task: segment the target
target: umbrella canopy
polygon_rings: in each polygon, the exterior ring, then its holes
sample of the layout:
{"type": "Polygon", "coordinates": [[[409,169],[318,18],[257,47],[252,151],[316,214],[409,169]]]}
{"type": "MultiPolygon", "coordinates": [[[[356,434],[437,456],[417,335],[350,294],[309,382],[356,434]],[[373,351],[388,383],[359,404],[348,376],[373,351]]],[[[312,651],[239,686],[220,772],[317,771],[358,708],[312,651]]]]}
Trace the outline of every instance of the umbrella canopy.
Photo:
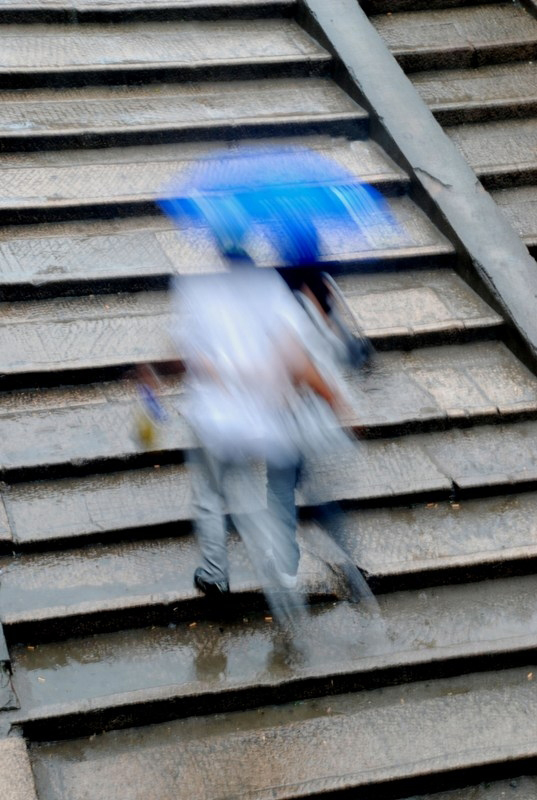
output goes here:
{"type": "Polygon", "coordinates": [[[319,258],[317,223],[329,219],[332,224],[366,229],[374,220],[378,225],[380,215],[384,224],[395,224],[385,200],[377,190],[360,181],[343,167],[322,154],[308,148],[290,147],[240,148],[233,152],[201,159],[186,174],[173,179],[158,202],[163,211],[179,223],[191,222],[209,225],[222,250],[226,251],[240,244],[244,236],[253,224],[264,226],[282,260],[289,264],[312,264],[319,258]]]}

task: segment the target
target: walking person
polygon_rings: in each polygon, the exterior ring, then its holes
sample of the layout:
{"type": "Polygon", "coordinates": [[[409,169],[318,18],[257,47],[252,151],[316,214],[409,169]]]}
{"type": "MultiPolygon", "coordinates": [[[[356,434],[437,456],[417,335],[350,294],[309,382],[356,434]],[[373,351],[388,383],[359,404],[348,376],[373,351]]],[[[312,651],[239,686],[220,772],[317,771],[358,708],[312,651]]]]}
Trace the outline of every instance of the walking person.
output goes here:
{"type": "Polygon", "coordinates": [[[260,576],[270,583],[290,590],[295,586],[298,561],[295,527],[287,524],[280,502],[265,504],[263,488],[255,477],[254,464],[262,462],[275,477],[296,468],[301,455],[296,442],[289,434],[288,407],[298,388],[304,388],[321,398],[328,407],[336,408],[341,399],[323,378],[308,355],[303,343],[311,333],[309,319],[276,271],[256,268],[244,252],[237,250],[227,253],[230,269],[227,273],[180,278],[177,283],[174,339],[187,367],[187,388],[183,412],[195,435],[199,446],[192,451],[189,461],[192,472],[195,525],[201,553],[201,563],[194,573],[194,584],[208,596],[220,597],[229,593],[229,571],[227,557],[225,514],[228,510],[260,576]]]}

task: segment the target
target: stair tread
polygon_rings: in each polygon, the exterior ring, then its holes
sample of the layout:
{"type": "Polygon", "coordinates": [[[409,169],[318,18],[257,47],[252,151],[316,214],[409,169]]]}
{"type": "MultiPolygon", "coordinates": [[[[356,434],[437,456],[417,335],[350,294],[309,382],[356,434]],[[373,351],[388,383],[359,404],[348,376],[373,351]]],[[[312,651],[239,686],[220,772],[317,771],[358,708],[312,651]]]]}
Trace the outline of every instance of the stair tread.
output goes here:
{"type": "Polygon", "coordinates": [[[0,47],[2,54],[0,75],[33,74],[40,71],[51,72],[95,70],[104,71],[145,67],[215,65],[227,63],[255,62],[269,64],[286,59],[315,59],[328,57],[326,51],[301,29],[293,20],[283,19],[265,20],[170,22],[119,23],[108,29],[88,23],[81,29],[77,26],[56,24],[24,26],[10,25],[0,26],[0,47]]]}
{"type": "Polygon", "coordinates": [[[499,175],[506,171],[534,171],[537,165],[537,131],[533,119],[511,120],[451,126],[445,130],[479,177],[499,175]]]}
{"type": "Polygon", "coordinates": [[[453,108],[470,108],[474,106],[493,106],[503,104],[525,104],[537,98],[537,64],[530,62],[496,65],[464,70],[439,70],[411,74],[410,78],[423,99],[434,111],[453,108]]]}
{"type": "MultiPolygon", "coordinates": [[[[208,231],[201,228],[177,228],[162,216],[154,217],[139,217],[133,220],[106,220],[95,222],[52,223],[46,226],[29,226],[22,235],[20,228],[0,228],[0,286],[17,292],[21,299],[28,299],[43,292],[54,293],[56,287],[69,291],[75,285],[77,293],[92,292],[92,285],[102,281],[141,282],[179,273],[190,274],[225,269],[222,257],[208,231]]],[[[422,211],[407,197],[388,198],[388,204],[398,224],[397,229],[384,224],[372,225],[364,232],[349,233],[345,236],[333,226],[320,226],[321,247],[335,261],[351,269],[354,263],[393,263],[396,267],[398,259],[405,259],[411,267],[413,259],[428,258],[430,264],[453,253],[453,247],[438,231],[422,211]]],[[[279,264],[278,253],[266,237],[252,235],[248,246],[257,264],[271,266],[279,264]]]]}
{"type": "MultiPolygon", "coordinates": [[[[162,187],[175,175],[179,176],[192,165],[193,161],[209,153],[217,155],[228,150],[229,146],[210,144],[188,143],[184,145],[157,145],[148,147],[111,148],[103,150],[27,153],[0,156],[0,165],[4,177],[0,208],[23,209],[47,204],[60,207],[66,204],[122,203],[128,201],[153,200],[162,187]]],[[[366,180],[383,175],[392,179],[404,180],[405,176],[379,147],[370,141],[350,141],[322,136],[303,136],[279,140],[281,145],[302,146],[309,147],[334,160],[357,176],[366,180]]],[[[271,145],[268,139],[256,142],[261,147],[271,145]]]]}
{"type": "Polygon", "coordinates": [[[537,242],[537,186],[524,186],[511,189],[498,190],[491,193],[493,198],[502,209],[512,224],[528,245],[535,246],[537,242]]]}
{"type": "MultiPolygon", "coordinates": [[[[512,414],[527,416],[537,414],[537,379],[500,343],[483,343],[414,350],[407,354],[398,352],[378,354],[373,372],[365,377],[349,372],[346,378],[347,391],[357,415],[350,423],[381,433],[383,429],[404,431],[410,427],[443,427],[448,421],[501,420],[512,414]]],[[[77,465],[110,459],[123,459],[145,451],[135,435],[135,421],[138,402],[134,385],[97,384],[83,389],[60,389],[13,393],[0,399],[0,434],[3,443],[0,470],[38,470],[57,465],[77,465]]],[[[170,385],[162,401],[170,416],[156,447],[157,452],[182,450],[193,445],[193,439],[178,409],[184,383],[180,380],[170,385]]]]}
{"type": "MultiPolygon", "coordinates": [[[[157,539],[103,543],[93,544],[64,551],[60,558],[55,551],[1,557],[2,581],[0,585],[1,621],[5,627],[33,622],[37,627],[47,620],[68,620],[78,615],[88,621],[94,615],[119,613],[137,608],[143,621],[145,608],[164,606],[180,607],[200,597],[192,582],[192,576],[199,559],[199,552],[192,534],[183,533],[175,537],[164,536],[157,539]]],[[[508,569],[512,561],[537,558],[537,494],[530,492],[486,499],[421,504],[411,509],[403,508],[348,510],[343,513],[342,528],[346,550],[352,560],[374,578],[388,580],[389,586],[396,588],[413,578],[434,583],[435,575],[449,571],[482,574],[502,563],[508,569]]],[[[304,522],[298,531],[301,549],[300,584],[304,589],[338,586],[333,579],[328,581],[323,562],[323,542],[315,528],[304,522]]],[[[230,585],[234,594],[241,595],[259,586],[242,545],[233,537],[230,544],[230,585]]],[[[183,619],[187,611],[178,615],[183,619]]]]}
{"type": "Polygon", "coordinates": [[[362,693],[306,701],[298,707],[282,706],[269,710],[220,715],[215,718],[178,721],[153,728],[107,734],[79,742],[76,759],[68,742],[35,748],[32,754],[38,789],[45,800],[53,796],[54,786],[60,779],[70,800],[93,800],[105,796],[120,780],[124,800],[134,799],[136,792],[164,794],[172,782],[177,800],[197,794],[210,800],[226,794],[252,798],[293,798],[333,790],[366,788],[377,782],[394,781],[426,774],[431,782],[437,774],[534,756],[537,723],[531,709],[535,694],[535,684],[527,679],[528,669],[512,669],[499,674],[474,674],[427,683],[419,683],[362,693]],[[506,732],[505,707],[510,709],[511,724],[506,732]],[[461,750],[461,737],[475,745],[461,750]]]}
{"type": "MultiPolygon", "coordinates": [[[[169,337],[172,318],[168,307],[169,297],[167,292],[151,292],[4,303],[0,305],[0,371],[5,377],[28,373],[53,374],[68,369],[95,369],[150,361],[165,361],[176,356],[169,337]]],[[[409,270],[396,273],[350,274],[337,280],[357,321],[369,337],[379,341],[394,335],[410,337],[433,332],[453,332],[501,325],[501,318],[453,272],[446,270],[409,270]]]]}
{"type": "Polygon", "coordinates": [[[329,79],[308,78],[264,79],[263,80],[174,85],[161,84],[142,87],[86,87],[82,89],[39,90],[0,92],[3,113],[0,125],[0,137],[16,135],[22,139],[44,134],[58,137],[106,132],[116,134],[121,131],[181,130],[194,132],[201,128],[213,130],[216,137],[223,126],[236,126],[242,124],[283,123],[292,121],[334,119],[367,119],[367,113],[329,79]]]}
{"type": "Polygon", "coordinates": [[[525,9],[509,4],[486,4],[485,5],[457,8],[435,9],[429,11],[401,12],[373,17],[372,21],[389,48],[396,57],[410,53],[456,51],[459,65],[471,65],[474,59],[479,59],[479,50],[511,44],[522,45],[537,45],[537,22],[525,9]]]}
{"type": "MultiPolygon", "coordinates": [[[[525,422],[506,425],[485,425],[464,430],[457,430],[362,442],[356,460],[351,464],[325,464],[325,493],[327,498],[356,503],[391,503],[400,497],[448,497],[455,482],[461,494],[510,491],[533,486],[537,480],[537,458],[534,445],[537,434],[537,422],[525,422]]],[[[125,472],[17,484],[2,492],[1,496],[9,519],[9,530],[14,542],[28,543],[67,539],[132,529],[142,529],[190,520],[189,483],[185,468],[181,466],[162,466],[158,468],[132,469],[125,472]]]]}

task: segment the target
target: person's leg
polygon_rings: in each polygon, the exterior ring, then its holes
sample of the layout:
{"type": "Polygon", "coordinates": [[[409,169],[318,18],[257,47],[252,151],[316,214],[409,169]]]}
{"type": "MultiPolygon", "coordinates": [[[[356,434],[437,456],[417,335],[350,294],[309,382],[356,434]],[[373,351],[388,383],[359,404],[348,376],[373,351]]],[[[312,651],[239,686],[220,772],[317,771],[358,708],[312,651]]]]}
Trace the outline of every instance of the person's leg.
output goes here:
{"type": "Polygon", "coordinates": [[[195,573],[195,584],[203,591],[212,588],[221,593],[229,591],[228,577],[227,534],[223,510],[222,485],[224,465],[201,448],[189,453],[189,468],[191,473],[193,509],[196,534],[202,557],[202,563],[195,573]]]}
{"type": "Polygon", "coordinates": [[[283,467],[278,467],[272,464],[267,464],[267,504],[270,515],[275,521],[271,547],[278,569],[288,575],[296,576],[298,569],[300,553],[296,537],[297,521],[295,490],[300,474],[300,463],[296,463],[283,467]]]}

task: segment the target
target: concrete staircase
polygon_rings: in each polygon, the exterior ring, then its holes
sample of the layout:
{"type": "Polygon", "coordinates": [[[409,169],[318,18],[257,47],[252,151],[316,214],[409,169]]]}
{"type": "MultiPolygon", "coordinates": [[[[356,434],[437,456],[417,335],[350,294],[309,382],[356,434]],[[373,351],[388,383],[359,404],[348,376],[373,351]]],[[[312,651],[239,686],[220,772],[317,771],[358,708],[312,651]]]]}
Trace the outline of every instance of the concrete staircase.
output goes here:
{"type": "Polygon", "coordinates": [[[423,99],[472,167],[482,183],[492,194],[534,255],[537,243],[537,217],[535,213],[537,198],[537,5],[530,0],[524,4],[500,2],[489,2],[485,4],[441,2],[423,4],[410,2],[369,2],[373,23],[423,99]]]}
{"type": "MultiPolygon", "coordinates": [[[[313,4],[278,0],[0,0],[0,282],[3,301],[0,305],[0,617],[6,643],[0,640],[0,772],[20,768],[17,800],[136,800],[329,797],[396,798],[465,786],[436,800],[534,799],[537,746],[534,663],[537,640],[537,384],[531,342],[513,307],[533,312],[533,299],[521,295],[505,309],[464,246],[464,234],[445,222],[394,138],[382,132],[375,101],[350,79],[327,31],[314,40],[313,4]],[[123,376],[130,364],[169,358],[167,285],[173,273],[211,271],[222,266],[210,239],[198,231],[177,231],[157,212],[153,199],[165,179],[205,152],[232,147],[236,139],[277,140],[319,148],[384,191],[405,234],[381,230],[333,244],[339,285],[379,353],[372,374],[347,376],[364,436],[354,465],[328,464],[325,478],[345,507],[347,546],[379,597],[384,624],[343,600],[339,580],[323,563],[305,513],[301,529],[301,582],[312,603],[298,651],[291,653],[267,612],[240,542],[231,540],[233,613],[217,616],[191,584],[197,557],[183,456],[192,438],[174,408],[181,381],[168,381],[164,399],[172,419],[155,450],[142,450],[134,435],[135,393],[123,376]],[[36,787],[27,788],[30,763],[36,787]]],[[[537,19],[513,4],[437,2],[425,13],[418,2],[371,1],[370,19],[463,153],[484,153],[470,162],[532,247],[537,235],[530,182],[535,179],[533,50],[537,49],[537,19]],[[529,129],[506,154],[497,143],[511,136],[509,125],[529,129]]],[[[254,255],[265,265],[276,258],[265,241],[253,241],[254,255]]],[[[349,14],[342,23],[369,36],[366,17],[349,14]]],[[[415,134],[434,142],[442,133],[432,126],[415,134]]]]}

